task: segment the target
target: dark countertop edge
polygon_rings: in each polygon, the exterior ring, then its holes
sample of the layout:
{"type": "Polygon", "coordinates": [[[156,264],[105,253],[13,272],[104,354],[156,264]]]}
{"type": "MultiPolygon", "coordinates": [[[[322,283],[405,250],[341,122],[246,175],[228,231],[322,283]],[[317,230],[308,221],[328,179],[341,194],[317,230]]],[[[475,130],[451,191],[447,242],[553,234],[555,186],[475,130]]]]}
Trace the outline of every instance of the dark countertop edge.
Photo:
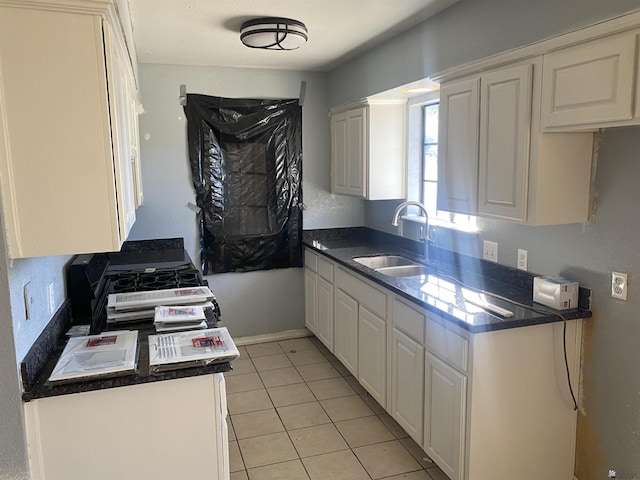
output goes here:
{"type": "Polygon", "coordinates": [[[224,372],[232,371],[231,362],[223,362],[214,364],[166,371],[146,376],[138,376],[138,372],[130,375],[100,378],[84,381],[80,380],[56,385],[47,384],[48,373],[43,381],[38,381],[30,391],[23,392],[22,399],[26,402],[38,399],[114,388],[138,385],[163,381],[224,372]]]}
{"type": "MultiPolygon", "coordinates": [[[[519,290],[516,300],[537,314],[533,317],[523,318],[502,319],[501,321],[478,325],[472,325],[442,310],[437,308],[394,285],[393,279],[377,274],[373,270],[353,262],[348,262],[330,252],[344,248],[354,248],[345,246],[333,248],[325,248],[314,245],[314,236],[327,234],[340,242],[360,241],[364,244],[374,244],[373,248],[381,253],[409,255],[420,262],[419,243],[408,239],[363,227],[333,229],[304,230],[303,244],[307,247],[388,290],[433,313],[471,333],[480,333],[588,318],[592,316],[591,310],[582,308],[559,311],[532,302],[530,290],[511,286],[511,291],[519,290]],[[382,244],[389,242],[387,247],[382,244]]],[[[449,261],[445,266],[455,270],[471,258],[437,247],[431,247],[438,250],[438,257],[449,261]]],[[[509,267],[497,264],[488,265],[489,269],[506,269],[522,278],[531,277],[531,284],[535,276],[529,272],[517,271],[509,267]]],[[[589,302],[590,291],[580,286],[580,303],[589,302]]],[[[471,259],[476,262],[489,263],[479,259],[471,259]]]]}

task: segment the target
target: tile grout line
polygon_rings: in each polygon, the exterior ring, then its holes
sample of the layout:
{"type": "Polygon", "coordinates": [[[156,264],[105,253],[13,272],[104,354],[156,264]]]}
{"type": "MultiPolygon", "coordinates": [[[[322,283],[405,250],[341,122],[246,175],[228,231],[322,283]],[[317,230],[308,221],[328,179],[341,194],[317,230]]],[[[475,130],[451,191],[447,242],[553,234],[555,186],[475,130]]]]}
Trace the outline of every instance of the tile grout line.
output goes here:
{"type": "MultiPolygon", "coordinates": [[[[303,461],[303,459],[291,436],[291,431],[322,425],[332,425],[348,447],[345,449],[335,451],[349,451],[356,459],[370,480],[374,478],[354,451],[355,447],[351,447],[341,431],[337,428],[336,423],[331,417],[319,398],[308,385],[309,381],[305,380],[299,368],[309,365],[315,365],[324,363],[328,363],[336,370],[339,375],[338,377],[331,377],[324,379],[318,379],[312,381],[328,380],[334,378],[340,378],[344,380],[354,392],[352,395],[344,395],[336,397],[332,397],[323,400],[330,400],[334,398],[341,398],[353,396],[358,396],[364,403],[363,395],[367,396],[367,392],[360,394],[347,379],[349,377],[357,378],[349,373],[345,376],[336,368],[330,358],[314,343],[314,349],[297,350],[300,351],[310,351],[314,350],[318,351],[325,357],[325,361],[299,365],[295,365],[287,353],[298,353],[295,350],[287,352],[280,346],[278,341],[278,345],[283,352],[270,355],[260,355],[253,357],[247,350],[247,357],[251,360],[251,364],[260,381],[262,388],[256,389],[251,389],[246,391],[256,391],[264,389],[273,409],[276,413],[293,448],[298,458],[297,459],[300,463],[308,476],[311,480],[311,475],[303,461]],[[279,385],[272,387],[267,387],[254,362],[253,359],[268,356],[279,355],[283,353],[292,365],[288,366],[264,370],[262,371],[267,371],[288,368],[293,368],[301,378],[302,382],[283,385],[279,385]],[[285,406],[301,405],[307,403],[317,403],[328,418],[330,422],[321,424],[291,429],[287,428],[277,408],[287,407],[285,406]],[[304,402],[276,407],[274,401],[269,392],[269,388],[285,387],[291,385],[298,385],[303,383],[310,391],[316,402],[304,402]]],[[[414,459],[420,468],[406,473],[411,473],[419,471],[424,471],[429,478],[433,478],[428,471],[428,468],[421,463],[401,440],[407,438],[412,441],[410,436],[400,438],[381,420],[380,416],[387,412],[386,411],[382,414],[378,414],[366,401],[365,403],[371,411],[373,415],[366,415],[362,417],[356,417],[352,419],[345,419],[344,421],[374,416],[380,421],[393,437],[393,440],[374,443],[369,445],[377,445],[389,442],[398,442],[413,460],[414,459]]],[[[249,477],[249,468],[247,468],[237,435],[235,431],[235,427],[232,426],[238,447],[243,463],[245,474],[249,477]]],[[[266,466],[277,465],[295,460],[287,460],[252,468],[260,468],[266,466]]],[[[303,458],[311,458],[327,454],[325,453],[314,455],[310,455],[303,458]]],[[[391,475],[386,477],[380,477],[380,480],[397,476],[391,475]]],[[[270,434],[264,434],[246,438],[254,438],[270,434]]],[[[261,409],[256,411],[265,411],[271,409],[261,409]]],[[[233,415],[229,412],[228,416],[232,419],[233,415]]],[[[369,395],[372,401],[376,402],[374,398],[369,395]]],[[[245,392],[235,392],[239,394],[245,392]]],[[[331,454],[336,452],[327,452],[331,454]]],[[[253,413],[251,412],[242,412],[245,413],[253,413]]],[[[330,355],[332,354],[327,350],[330,355]]]]}

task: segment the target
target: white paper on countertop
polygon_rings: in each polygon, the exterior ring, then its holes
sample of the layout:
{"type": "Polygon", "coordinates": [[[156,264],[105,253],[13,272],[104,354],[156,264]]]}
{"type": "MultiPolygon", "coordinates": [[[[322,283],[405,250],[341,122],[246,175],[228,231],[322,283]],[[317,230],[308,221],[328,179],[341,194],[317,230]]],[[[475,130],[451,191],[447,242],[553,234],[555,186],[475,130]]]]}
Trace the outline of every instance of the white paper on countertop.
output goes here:
{"type": "Polygon", "coordinates": [[[215,328],[149,336],[149,361],[152,371],[157,371],[194,365],[205,365],[229,361],[239,357],[239,352],[226,327],[215,328]]]}
{"type": "Polygon", "coordinates": [[[50,382],[58,382],[130,373],[135,371],[137,358],[138,331],[123,330],[110,332],[98,335],[71,337],[64,349],[49,379],[50,382]]]}

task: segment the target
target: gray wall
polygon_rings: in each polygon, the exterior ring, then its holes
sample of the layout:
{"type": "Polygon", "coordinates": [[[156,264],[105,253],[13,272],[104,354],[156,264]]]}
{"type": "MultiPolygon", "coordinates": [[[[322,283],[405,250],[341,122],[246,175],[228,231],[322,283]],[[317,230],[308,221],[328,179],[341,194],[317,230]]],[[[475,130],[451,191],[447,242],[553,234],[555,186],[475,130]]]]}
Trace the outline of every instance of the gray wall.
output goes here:
{"type": "MultiPolygon", "coordinates": [[[[610,129],[596,136],[599,144],[594,190],[596,208],[593,220],[585,224],[544,227],[530,227],[495,221],[479,220],[480,233],[474,235],[449,233],[440,229],[436,236],[438,244],[452,250],[479,256],[481,240],[488,239],[499,243],[499,263],[515,267],[517,248],[523,248],[529,251],[529,270],[541,274],[570,276],[593,290],[593,318],[587,321],[584,339],[582,402],[578,428],[577,477],[582,480],[607,478],[608,468],[615,468],[622,479],[640,476],[640,391],[640,350],[636,347],[640,339],[640,251],[637,246],[640,235],[640,190],[640,127],[610,129]],[[629,300],[625,302],[610,298],[610,273],[613,269],[630,274],[629,300]]],[[[639,1],[603,2],[599,0],[544,1],[532,2],[525,0],[464,0],[409,32],[361,56],[331,72],[329,98],[332,105],[378,93],[439,71],[566,32],[640,7],[639,1]]],[[[365,202],[366,226],[392,232],[389,220],[397,202],[365,202]]]]}
{"type": "MultiPolygon", "coordinates": [[[[146,112],[140,118],[140,131],[144,204],[137,212],[137,219],[129,239],[184,237],[187,249],[193,260],[198,263],[198,235],[195,214],[185,206],[190,202],[195,203],[187,156],[186,125],[182,108],[178,101],[180,84],[186,84],[188,92],[235,98],[298,98],[302,80],[307,82],[303,114],[303,200],[307,208],[304,212],[304,229],[334,226],[355,226],[364,224],[363,201],[329,194],[330,170],[330,150],[326,74],[268,70],[172,66],[143,64],[139,66],[141,99],[146,112]]],[[[293,268],[258,272],[210,275],[207,279],[221,306],[223,319],[234,336],[248,336],[304,327],[304,297],[302,269],[293,268]]]]}
{"type": "Polygon", "coordinates": [[[440,71],[564,33],[640,8],[640,0],[539,0],[535,1],[519,0],[460,0],[460,2],[410,30],[346,63],[330,72],[329,95],[330,106],[334,106],[388,90],[429,76],[440,71]]]}
{"type": "Polygon", "coordinates": [[[55,312],[65,299],[66,295],[66,288],[65,267],[72,257],[68,256],[55,256],[53,257],[41,257],[21,259],[14,259],[9,265],[9,279],[14,341],[15,339],[16,360],[21,361],[52,316],[49,310],[47,286],[52,282],[54,286],[55,312]],[[26,320],[25,306],[23,288],[28,282],[33,301],[30,310],[30,319],[26,320]]]}

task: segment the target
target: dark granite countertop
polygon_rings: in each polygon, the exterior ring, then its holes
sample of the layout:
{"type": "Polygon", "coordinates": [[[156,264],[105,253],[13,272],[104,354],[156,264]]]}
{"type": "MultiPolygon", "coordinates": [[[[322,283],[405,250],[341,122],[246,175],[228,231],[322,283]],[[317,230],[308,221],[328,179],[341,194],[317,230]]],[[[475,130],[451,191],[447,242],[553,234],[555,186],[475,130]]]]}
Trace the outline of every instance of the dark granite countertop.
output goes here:
{"type": "Polygon", "coordinates": [[[304,230],[303,239],[304,245],[400,296],[432,312],[472,333],[476,333],[562,321],[592,317],[589,310],[590,290],[580,287],[579,308],[559,311],[532,302],[533,274],[476,258],[459,254],[430,245],[428,261],[424,255],[425,245],[414,241],[363,227],[315,230],[304,230]],[[382,255],[400,255],[429,267],[427,275],[408,277],[390,277],[355,262],[353,257],[382,255]],[[487,302],[514,312],[513,317],[504,317],[488,312],[466,301],[464,295],[476,296],[484,292],[487,302]]]}
{"type": "MultiPolygon", "coordinates": [[[[232,367],[230,361],[208,365],[171,370],[154,373],[150,371],[149,362],[148,336],[156,333],[153,325],[150,321],[119,326],[118,330],[138,330],[138,359],[136,373],[127,375],[74,381],[63,383],[52,384],[48,379],[60,356],[67,342],[67,336],[44,332],[54,338],[39,338],[25,358],[21,365],[24,389],[22,397],[24,401],[29,401],[34,399],[92,391],[188,377],[230,371],[232,367]],[[45,346],[53,344],[53,349],[47,353],[41,349],[51,350],[45,346]]],[[[60,318],[53,318],[51,327],[55,330],[65,332],[71,324],[70,319],[60,318]]],[[[210,328],[215,326],[215,319],[208,318],[210,328]]],[[[63,308],[62,311],[67,310],[70,315],[70,308],[63,308]]]]}
{"type": "MultiPolygon", "coordinates": [[[[129,323],[112,328],[105,327],[104,323],[98,330],[102,332],[110,330],[138,330],[138,359],[136,373],[106,378],[96,378],[53,384],[48,380],[68,340],[67,333],[73,323],[83,324],[87,322],[80,318],[74,319],[70,300],[67,300],[51,319],[20,364],[20,369],[23,386],[23,400],[28,401],[33,399],[106,389],[229,371],[233,368],[230,361],[201,366],[156,372],[150,372],[148,336],[156,333],[152,321],[129,323]]],[[[194,268],[188,255],[184,248],[184,240],[179,238],[126,241],[120,251],[109,253],[109,273],[128,272],[142,270],[148,267],[173,268],[180,268],[186,265],[194,268]]],[[[213,311],[205,310],[208,326],[212,328],[218,326],[218,317],[213,311]]]]}

